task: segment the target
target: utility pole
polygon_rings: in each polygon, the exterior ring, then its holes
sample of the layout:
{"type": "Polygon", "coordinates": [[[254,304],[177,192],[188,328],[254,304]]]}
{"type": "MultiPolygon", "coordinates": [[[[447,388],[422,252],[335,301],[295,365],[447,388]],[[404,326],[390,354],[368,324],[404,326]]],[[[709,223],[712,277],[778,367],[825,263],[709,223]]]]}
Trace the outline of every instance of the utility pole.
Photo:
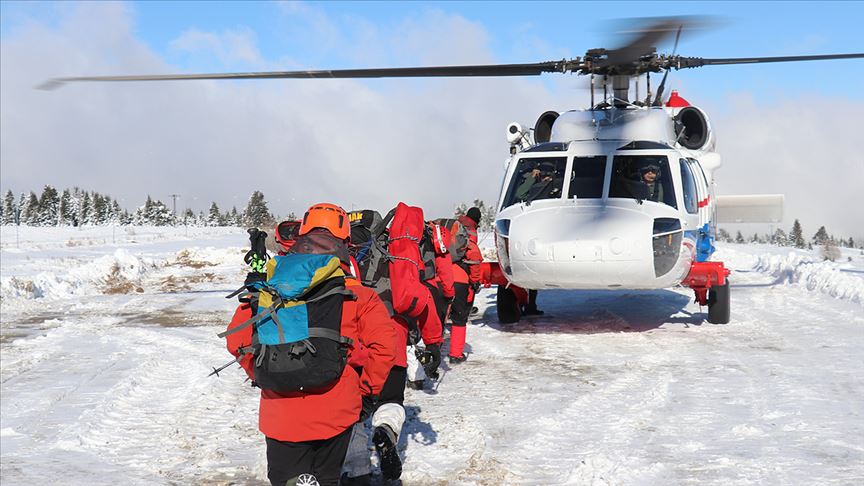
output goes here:
{"type": "Polygon", "coordinates": [[[171,194],[170,197],[172,197],[173,203],[173,211],[172,209],[174,219],[176,224],[176,200],[181,196],[178,194],[171,194]]]}

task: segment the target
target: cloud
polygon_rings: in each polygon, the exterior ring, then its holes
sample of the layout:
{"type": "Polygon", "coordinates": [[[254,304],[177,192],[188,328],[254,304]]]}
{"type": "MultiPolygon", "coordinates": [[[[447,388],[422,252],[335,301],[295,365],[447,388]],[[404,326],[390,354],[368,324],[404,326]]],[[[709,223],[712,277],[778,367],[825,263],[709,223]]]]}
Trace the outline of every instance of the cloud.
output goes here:
{"type": "MultiPolygon", "coordinates": [[[[147,194],[166,201],[171,193],[183,195],[177,205],[205,211],[212,200],[224,208],[242,207],[253,190],[262,190],[276,213],[299,212],[313,202],[332,201],[350,208],[370,207],[385,211],[399,200],[422,206],[431,217],[449,214],[455,204],[476,199],[496,201],[508,149],[504,130],[511,120],[531,125],[541,112],[583,106],[588,96],[576,78],[389,80],[366,82],[343,80],[280,80],[243,82],[79,83],[48,93],[32,87],[50,77],[80,74],[168,72],[177,71],[135,37],[131,15],[121,4],[88,3],[65,9],[61,21],[52,26],[31,22],[3,39],[0,72],[0,168],[3,190],[37,190],[47,182],[61,188],[76,185],[117,196],[128,209],[142,203],[147,194]]],[[[854,114],[861,111],[861,104],[815,94],[803,98],[775,99],[769,106],[744,96],[707,106],[716,127],[725,164],[718,175],[722,193],[786,193],[788,218],[800,218],[808,232],[824,224],[837,235],[853,235],[861,226],[853,197],[864,169],[852,141],[856,139],[854,114]]],[[[283,10],[301,51],[318,48],[379,66],[497,62],[489,47],[489,33],[477,22],[435,10],[388,25],[378,25],[361,18],[330,18],[312,5],[290,4],[283,10]]],[[[227,67],[284,65],[285,59],[263,59],[254,32],[242,27],[218,33],[188,30],[172,46],[195,55],[215,56],[227,67]]]]}
{"type": "MultiPolygon", "coordinates": [[[[350,206],[386,209],[401,199],[425,207],[431,215],[448,215],[455,204],[477,198],[494,201],[507,148],[504,129],[509,121],[534,119],[538,106],[562,106],[537,82],[514,79],[361,83],[347,80],[303,81],[122,83],[78,83],[47,93],[31,88],[49,77],[78,74],[169,72],[173,70],[134,36],[128,11],[97,3],[65,19],[54,29],[40,24],[4,40],[2,47],[2,186],[18,191],[36,189],[47,183],[60,187],[79,185],[123,198],[127,208],[141,203],[147,194],[164,200],[172,193],[182,194],[180,204],[203,210],[213,200],[223,207],[242,206],[252,190],[261,189],[277,213],[299,212],[312,202],[331,200],[350,206]]],[[[419,47],[423,31],[448,42],[429,42],[423,59],[446,59],[437,49],[450,50],[462,44],[466,57],[491,59],[477,26],[454,17],[450,21],[433,15],[425,23],[415,19],[391,34],[377,33],[369,49],[405,55],[399,40],[419,47]]],[[[188,32],[173,45],[242,62],[254,58],[254,37],[188,32]]]]}
{"type": "Polygon", "coordinates": [[[784,222],[783,229],[788,232],[795,218],[800,219],[808,238],[822,225],[837,236],[864,237],[864,218],[858,214],[861,180],[864,176],[864,157],[852,142],[859,138],[858,115],[864,108],[864,103],[829,96],[812,94],[759,104],[750,94],[739,94],[726,100],[725,106],[712,120],[718,134],[718,149],[725,163],[716,176],[721,194],[785,194],[784,222]]]}
{"type": "Polygon", "coordinates": [[[219,34],[205,32],[195,29],[187,30],[178,38],[171,42],[171,48],[195,55],[203,54],[213,54],[224,64],[230,64],[234,62],[241,62],[251,64],[257,64],[262,61],[260,54],[255,44],[255,33],[247,28],[233,30],[227,30],[219,34]]]}

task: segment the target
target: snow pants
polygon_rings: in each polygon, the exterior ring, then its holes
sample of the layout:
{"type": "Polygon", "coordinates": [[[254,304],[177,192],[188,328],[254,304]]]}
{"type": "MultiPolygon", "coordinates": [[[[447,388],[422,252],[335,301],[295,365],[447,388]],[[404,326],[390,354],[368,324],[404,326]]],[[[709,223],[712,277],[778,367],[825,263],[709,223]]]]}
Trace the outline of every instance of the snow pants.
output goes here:
{"type": "Polygon", "coordinates": [[[284,486],[291,480],[303,474],[312,474],[321,486],[338,486],[341,474],[342,464],[346,456],[353,428],[349,427],[341,433],[329,439],[299,442],[286,442],[266,437],[267,476],[273,486],[284,486]]]}
{"type": "MultiPolygon", "coordinates": [[[[379,396],[379,405],[371,417],[371,424],[373,428],[386,424],[396,435],[398,441],[406,416],[403,404],[407,373],[407,368],[399,366],[393,366],[379,396]]],[[[371,471],[371,456],[367,447],[368,437],[363,423],[357,423],[351,430],[355,430],[350,435],[351,445],[346,445],[347,455],[344,461],[345,465],[343,470],[351,478],[367,474],[371,471]]]]}

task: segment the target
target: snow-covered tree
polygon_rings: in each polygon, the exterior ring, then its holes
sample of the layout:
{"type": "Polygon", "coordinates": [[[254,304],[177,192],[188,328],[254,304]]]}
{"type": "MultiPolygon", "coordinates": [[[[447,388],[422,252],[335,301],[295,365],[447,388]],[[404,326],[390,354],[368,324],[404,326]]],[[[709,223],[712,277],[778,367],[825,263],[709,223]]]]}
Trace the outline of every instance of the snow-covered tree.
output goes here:
{"type": "Polygon", "coordinates": [[[724,228],[720,228],[717,232],[717,240],[721,242],[732,242],[732,238],[728,231],[724,228]]]}
{"type": "Polygon", "coordinates": [[[2,224],[6,225],[15,224],[15,214],[17,209],[17,205],[15,203],[15,197],[11,190],[7,190],[3,203],[3,217],[2,224]]]}
{"type": "Polygon", "coordinates": [[[790,245],[801,249],[805,248],[807,244],[804,239],[803,235],[803,231],[800,223],[798,219],[796,219],[793,224],[789,237],[789,241],[790,245]]]}
{"type": "Polygon", "coordinates": [[[788,246],[789,242],[786,233],[782,229],[778,228],[771,237],[771,243],[780,246],[788,246]]]}
{"type": "Polygon", "coordinates": [[[169,226],[174,224],[174,216],[172,210],[167,207],[162,201],[156,200],[151,203],[147,218],[152,225],[159,226],[169,226]]]}
{"type": "Polygon", "coordinates": [[[250,197],[246,208],[243,214],[243,224],[248,227],[261,227],[269,225],[274,220],[268,208],[262,192],[256,190],[250,197]]]}
{"type": "Polygon", "coordinates": [[[79,207],[79,224],[83,226],[91,224],[92,210],[92,200],[90,194],[84,190],[79,207]]]}
{"type": "Polygon", "coordinates": [[[214,202],[212,202],[208,212],[206,223],[207,226],[221,226],[225,224],[225,219],[220,212],[218,205],[214,202]]]}
{"type": "Polygon", "coordinates": [[[46,185],[43,189],[41,196],[38,203],[38,211],[37,224],[41,226],[56,226],[59,222],[60,199],[57,190],[50,185],[46,185]]]}
{"type": "Polygon", "coordinates": [[[39,205],[38,198],[35,193],[31,191],[27,199],[27,204],[21,216],[21,221],[30,226],[37,226],[39,223],[39,205]]]}
{"type": "Polygon", "coordinates": [[[830,240],[825,226],[821,226],[814,235],[811,242],[815,245],[823,245],[830,240]]]}
{"type": "Polygon", "coordinates": [[[454,218],[458,218],[466,214],[468,209],[469,209],[466,203],[463,202],[458,205],[454,208],[454,218]]]}
{"type": "Polygon", "coordinates": [[[231,212],[229,214],[225,225],[234,226],[242,226],[242,220],[240,215],[236,207],[237,206],[232,206],[231,212]]]}
{"type": "Polygon", "coordinates": [[[737,243],[745,243],[745,240],[740,230],[738,230],[735,239],[736,244],[737,243]]]}

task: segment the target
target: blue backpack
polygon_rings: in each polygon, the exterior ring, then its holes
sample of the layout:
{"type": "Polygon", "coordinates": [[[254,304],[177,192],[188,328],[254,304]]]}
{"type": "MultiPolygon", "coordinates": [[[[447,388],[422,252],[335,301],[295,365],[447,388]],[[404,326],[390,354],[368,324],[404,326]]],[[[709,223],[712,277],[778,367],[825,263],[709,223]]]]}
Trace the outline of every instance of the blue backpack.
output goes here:
{"type": "Polygon", "coordinates": [[[353,295],[345,286],[345,276],[337,256],[317,254],[289,254],[272,258],[266,265],[266,280],[250,284],[258,293],[257,314],[250,319],[219,336],[223,337],[253,325],[252,345],[240,351],[254,355],[254,368],[255,384],[261,388],[283,393],[324,389],[336,383],[344,370],[347,358],[347,350],[353,341],[341,335],[342,305],[345,298],[353,295]]]}

